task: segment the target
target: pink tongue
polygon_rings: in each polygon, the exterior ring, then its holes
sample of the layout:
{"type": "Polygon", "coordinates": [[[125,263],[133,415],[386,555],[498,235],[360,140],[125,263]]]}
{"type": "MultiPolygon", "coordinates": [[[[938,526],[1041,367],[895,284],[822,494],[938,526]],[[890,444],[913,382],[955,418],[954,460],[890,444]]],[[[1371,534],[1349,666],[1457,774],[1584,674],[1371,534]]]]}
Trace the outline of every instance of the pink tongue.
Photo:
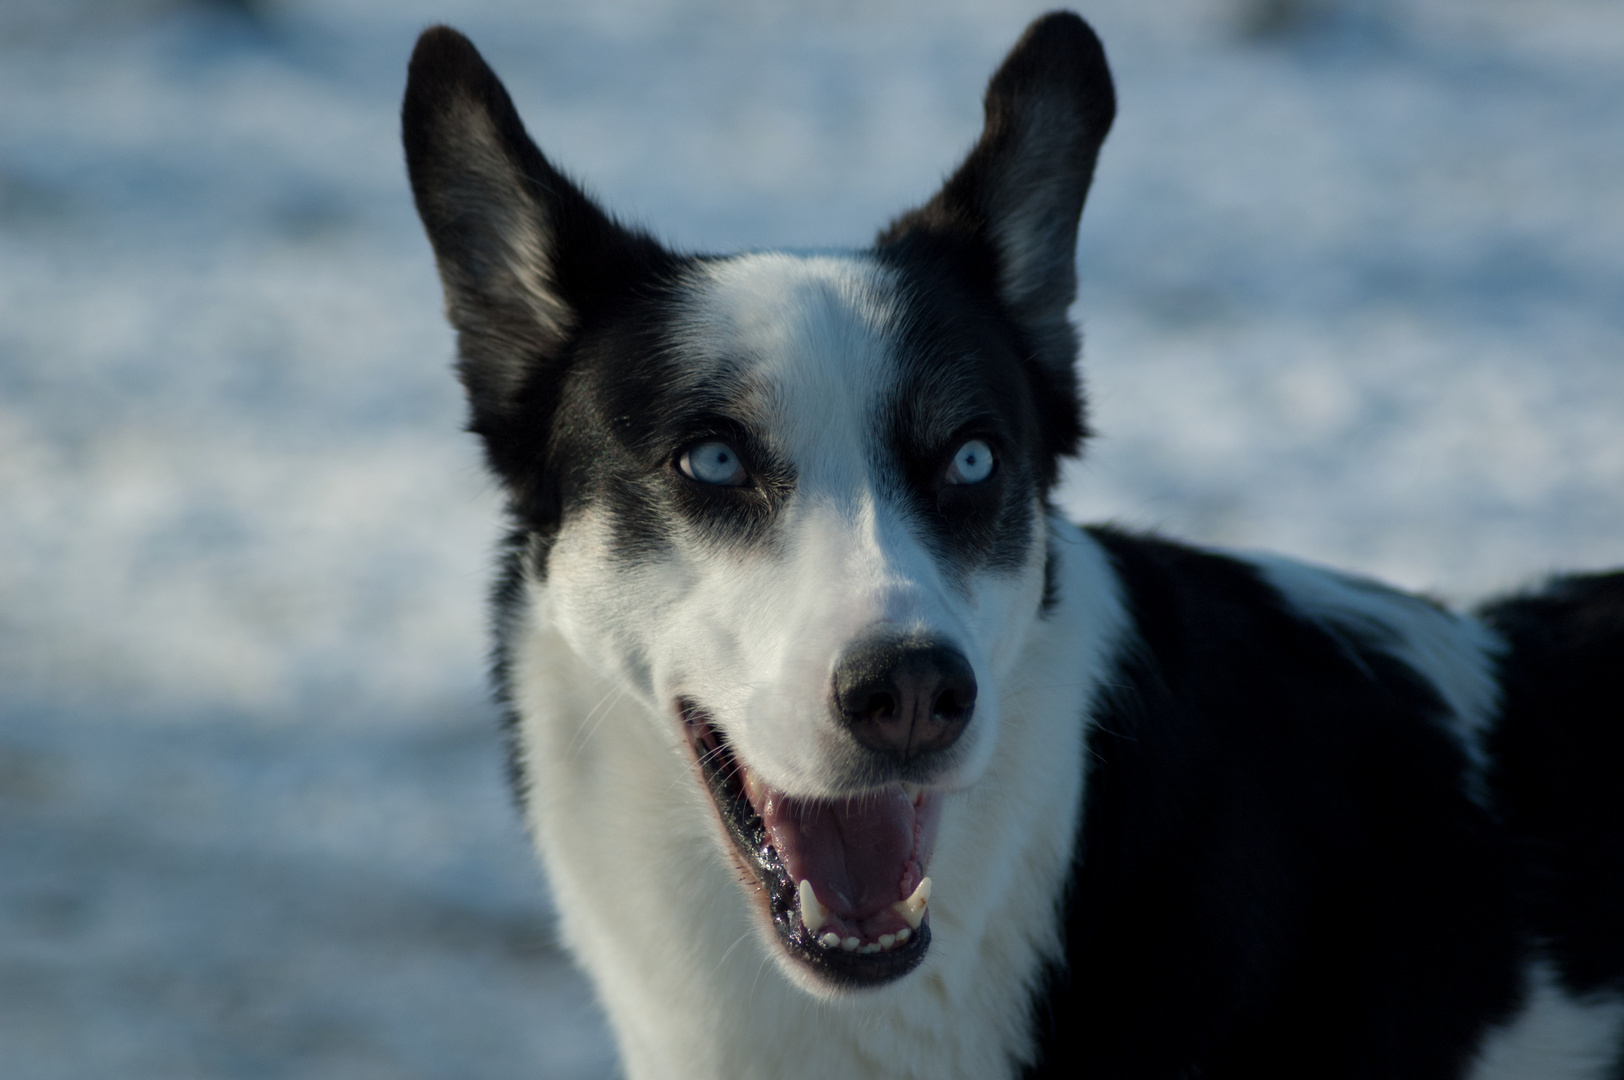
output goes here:
{"type": "Polygon", "coordinates": [[[865,919],[909,895],[921,879],[933,837],[938,801],[927,794],[916,807],[897,784],[881,791],[834,802],[793,799],[770,789],[765,792],[764,805],[756,807],[792,881],[809,880],[822,903],[835,913],[852,920],[865,919]]]}

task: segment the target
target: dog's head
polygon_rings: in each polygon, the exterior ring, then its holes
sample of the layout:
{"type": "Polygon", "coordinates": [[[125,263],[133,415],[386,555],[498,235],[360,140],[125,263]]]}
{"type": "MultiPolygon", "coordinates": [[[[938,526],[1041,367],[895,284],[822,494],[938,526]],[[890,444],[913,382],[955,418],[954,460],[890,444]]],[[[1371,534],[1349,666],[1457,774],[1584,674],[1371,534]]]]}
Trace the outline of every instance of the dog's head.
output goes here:
{"type": "Polygon", "coordinates": [[[917,966],[929,942],[927,868],[942,791],[974,783],[995,751],[1004,679],[1045,599],[1047,556],[1043,516],[1061,457],[1076,452],[1085,432],[1068,307],[1075,294],[1074,248],[1080,213],[1115,102],[1100,43],[1078,17],[1055,13],[1033,24],[989,83],[983,136],[935,198],[887,227],[871,250],[831,255],[681,256],[607,216],[549,163],[527,136],[504,88],[465,38],[444,27],[425,32],[412,59],[402,119],[411,183],[443,277],[472,418],[527,541],[527,573],[545,585],[547,616],[579,655],[637,693],[692,757],[740,861],[751,870],[792,970],[817,985],[880,984],[917,966]]]}

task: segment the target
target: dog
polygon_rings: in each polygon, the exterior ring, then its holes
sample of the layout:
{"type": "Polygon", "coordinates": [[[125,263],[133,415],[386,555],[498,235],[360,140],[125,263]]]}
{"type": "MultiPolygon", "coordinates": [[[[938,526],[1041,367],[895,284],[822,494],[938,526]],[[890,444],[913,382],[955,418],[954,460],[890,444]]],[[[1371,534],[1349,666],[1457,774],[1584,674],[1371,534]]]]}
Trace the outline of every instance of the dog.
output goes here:
{"type": "Polygon", "coordinates": [[[853,253],[687,256],[608,216],[535,147],[499,81],[466,38],[443,26],[424,32],[410,62],[402,126],[410,183],[441,274],[474,431],[507,495],[512,524],[495,593],[495,680],[509,720],[514,781],[557,902],[562,939],[591,976],[631,1078],[1088,1077],[1621,1078],[1624,1066],[1624,574],[1566,578],[1467,615],[1360,578],[1280,558],[1209,551],[1111,527],[1074,527],[1050,503],[1060,465],[1087,437],[1072,323],[1077,225],[1116,102],[1104,50],[1085,21],[1060,11],[1035,21],[990,80],[981,137],[938,193],[853,253]]]}

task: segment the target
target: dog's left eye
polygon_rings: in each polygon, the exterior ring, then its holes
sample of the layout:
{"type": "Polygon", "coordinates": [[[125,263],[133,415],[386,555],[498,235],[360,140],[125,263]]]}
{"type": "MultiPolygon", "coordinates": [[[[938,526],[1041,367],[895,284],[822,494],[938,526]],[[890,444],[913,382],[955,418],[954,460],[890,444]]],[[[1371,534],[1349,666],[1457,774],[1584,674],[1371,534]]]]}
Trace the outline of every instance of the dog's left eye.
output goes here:
{"type": "Polygon", "coordinates": [[[708,441],[693,446],[684,452],[678,462],[678,466],[685,475],[701,483],[720,486],[740,486],[746,481],[746,475],[738,454],[729,444],[719,441],[708,441]]]}
{"type": "Polygon", "coordinates": [[[946,481],[951,484],[969,485],[982,482],[991,475],[995,462],[992,450],[988,443],[979,439],[971,439],[959,448],[947,470],[946,481]]]}

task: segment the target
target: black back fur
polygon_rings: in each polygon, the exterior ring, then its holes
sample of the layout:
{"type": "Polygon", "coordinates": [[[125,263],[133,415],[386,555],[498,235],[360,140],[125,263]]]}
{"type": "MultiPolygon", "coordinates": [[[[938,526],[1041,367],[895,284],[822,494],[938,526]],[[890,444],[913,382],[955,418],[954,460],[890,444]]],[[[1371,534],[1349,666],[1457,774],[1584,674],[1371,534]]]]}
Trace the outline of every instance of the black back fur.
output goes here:
{"type": "MultiPolygon", "coordinates": [[[[1541,593],[1510,599],[1487,608],[1483,616],[1500,631],[1510,648],[1502,667],[1505,713],[1492,741],[1496,801],[1518,853],[1524,917],[1531,933],[1544,942],[1564,981],[1573,991],[1624,993],[1624,573],[1561,578],[1541,593]]],[[[1624,1059],[1614,1073],[1624,1078],[1624,1059]]]]}
{"type": "Polygon", "coordinates": [[[1156,540],[1096,529],[1125,584],[1139,639],[1093,729],[1082,839],[1067,916],[1067,957],[1040,1006],[1044,1057],[1032,1077],[1445,1077],[1458,1075],[1486,1024],[1505,1017],[1518,1001],[1521,952],[1503,837],[1489,813],[1466,797],[1466,755],[1443,727],[1444,705],[1414,671],[1365,643],[1306,622],[1245,563],[1156,540]]]}

